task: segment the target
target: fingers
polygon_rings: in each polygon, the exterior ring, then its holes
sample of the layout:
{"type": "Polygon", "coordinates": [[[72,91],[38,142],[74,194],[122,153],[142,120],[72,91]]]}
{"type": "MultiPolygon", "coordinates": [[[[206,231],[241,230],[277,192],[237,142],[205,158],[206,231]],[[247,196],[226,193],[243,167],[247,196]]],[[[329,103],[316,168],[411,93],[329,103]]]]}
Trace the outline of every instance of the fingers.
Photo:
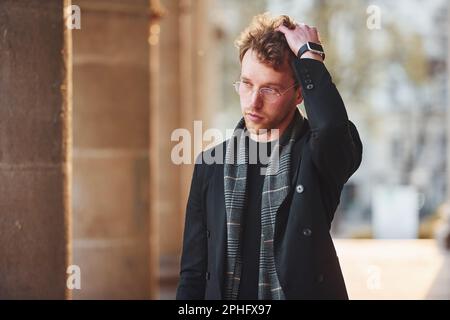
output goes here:
{"type": "Polygon", "coordinates": [[[286,26],[282,25],[278,26],[280,27],[275,28],[275,31],[279,31],[283,33],[283,34],[287,31],[289,30],[286,26]]]}
{"type": "Polygon", "coordinates": [[[298,23],[296,24],[297,28],[298,28],[311,35],[316,36],[314,37],[318,39],[314,40],[320,43],[320,36],[317,27],[308,25],[304,23],[298,23]]]}
{"type": "Polygon", "coordinates": [[[290,29],[284,25],[281,25],[274,29],[276,31],[282,32],[284,35],[297,34],[297,36],[304,37],[310,39],[309,41],[317,42],[320,43],[320,36],[318,31],[316,27],[314,26],[310,26],[304,23],[296,23],[295,25],[295,29],[293,30],[290,29]]]}
{"type": "Polygon", "coordinates": [[[300,27],[301,27],[317,31],[317,28],[314,26],[310,26],[304,23],[297,23],[296,25],[300,27]]]}
{"type": "MultiPolygon", "coordinates": [[[[284,33],[285,31],[292,30],[290,29],[284,25],[281,25],[276,28],[275,27],[275,31],[279,31],[284,33]]],[[[296,23],[295,25],[298,27],[303,28],[312,29],[316,30],[316,27],[311,27],[307,25],[304,23],[296,23]]]]}

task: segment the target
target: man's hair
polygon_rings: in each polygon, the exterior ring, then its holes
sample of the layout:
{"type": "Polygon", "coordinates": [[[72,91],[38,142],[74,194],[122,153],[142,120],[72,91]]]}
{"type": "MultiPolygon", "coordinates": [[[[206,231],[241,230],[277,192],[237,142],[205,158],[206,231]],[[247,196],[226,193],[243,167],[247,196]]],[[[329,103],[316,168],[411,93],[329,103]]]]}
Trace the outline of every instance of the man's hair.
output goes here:
{"type": "Polygon", "coordinates": [[[236,47],[239,49],[239,56],[241,64],[246,52],[251,49],[256,53],[257,57],[261,62],[269,65],[276,70],[282,65],[286,57],[290,60],[297,57],[291,50],[283,33],[275,30],[278,26],[283,25],[290,29],[295,29],[295,23],[287,14],[272,18],[268,12],[254,17],[250,25],[243,31],[235,42],[236,47]]]}

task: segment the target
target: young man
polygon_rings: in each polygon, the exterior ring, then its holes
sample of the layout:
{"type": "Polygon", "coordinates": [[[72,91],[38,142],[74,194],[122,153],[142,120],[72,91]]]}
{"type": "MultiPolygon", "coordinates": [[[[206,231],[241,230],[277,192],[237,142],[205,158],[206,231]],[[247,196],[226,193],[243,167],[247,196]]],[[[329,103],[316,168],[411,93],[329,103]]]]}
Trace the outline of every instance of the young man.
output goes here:
{"type": "Polygon", "coordinates": [[[238,124],[233,137],[222,144],[201,154],[195,166],[187,208],[180,276],[177,299],[348,299],[347,293],[338,260],[329,231],[343,186],[361,164],[362,146],[356,127],[348,119],[344,104],[323,62],[325,58],[317,30],[304,24],[296,24],[287,16],[272,18],[267,15],[258,15],[237,41],[241,64],[241,78],[235,85],[240,98],[243,117],[238,124]],[[269,163],[258,157],[256,163],[249,161],[249,150],[269,150],[269,163]],[[296,107],[304,100],[308,120],[304,118],[296,107]],[[221,156],[219,163],[207,164],[201,159],[221,156]]]}

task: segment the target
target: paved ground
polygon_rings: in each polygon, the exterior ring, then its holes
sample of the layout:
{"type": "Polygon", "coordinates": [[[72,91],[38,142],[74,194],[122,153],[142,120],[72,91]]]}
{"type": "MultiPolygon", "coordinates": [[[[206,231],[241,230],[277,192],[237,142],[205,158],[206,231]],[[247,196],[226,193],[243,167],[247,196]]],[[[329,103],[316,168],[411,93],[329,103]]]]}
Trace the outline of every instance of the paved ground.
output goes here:
{"type": "Polygon", "coordinates": [[[450,299],[450,254],[442,252],[436,245],[434,240],[334,240],[345,278],[350,299],[450,299]]]}
{"type": "MultiPolygon", "coordinates": [[[[350,299],[445,299],[450,300],[450,253],[444,253],[437,248],[434,240],[334,240],[348,290],[350,299]]],[[[168,282],[161,289],[161,299],[174,299],[175,295],[176,281],[172,283],[168,282]]]]}

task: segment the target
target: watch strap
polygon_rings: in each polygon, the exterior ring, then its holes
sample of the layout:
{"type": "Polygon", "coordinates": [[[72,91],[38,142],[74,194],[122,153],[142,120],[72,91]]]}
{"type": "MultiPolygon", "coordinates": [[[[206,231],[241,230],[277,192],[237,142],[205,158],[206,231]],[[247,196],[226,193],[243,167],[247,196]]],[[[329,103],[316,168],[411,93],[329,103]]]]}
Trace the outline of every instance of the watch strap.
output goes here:
{"type": "Polygon", "coordinates": [[[320,44],[316,43],[307,42],[302,46],[300,48],[297,55],[298,58],[302,58],[301,57],[304,53],[309,51],[321,55],[322,59],[325,60],[325,54],[323,50],[323,48],[320,44]],[[319,50],[313,49],[312,50],[310,43],[319,48],[317,49],[319,50]]]}

